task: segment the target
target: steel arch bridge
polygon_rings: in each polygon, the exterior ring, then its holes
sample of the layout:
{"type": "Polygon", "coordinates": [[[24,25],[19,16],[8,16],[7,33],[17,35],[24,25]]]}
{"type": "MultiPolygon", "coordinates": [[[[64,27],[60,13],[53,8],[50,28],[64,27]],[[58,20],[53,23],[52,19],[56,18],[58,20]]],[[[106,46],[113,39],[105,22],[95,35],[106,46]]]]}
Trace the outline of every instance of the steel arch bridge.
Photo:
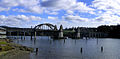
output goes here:
{"type": "Polygon", "coordinates": [[[39,36],[54,36],[58,35],[58,31],[59,31],[57,28],[57,26],[49,23],[43,23],[45,24],[40,24],[34,27],[34,32],[36,32],[36,35],[39,36]]]}
{"type": "Polygon", "coordinates": [[[40,24],[34,27],[35,30],[57,30],[57,26],[49,23],[43,23],[45,24],[40,24]]]}

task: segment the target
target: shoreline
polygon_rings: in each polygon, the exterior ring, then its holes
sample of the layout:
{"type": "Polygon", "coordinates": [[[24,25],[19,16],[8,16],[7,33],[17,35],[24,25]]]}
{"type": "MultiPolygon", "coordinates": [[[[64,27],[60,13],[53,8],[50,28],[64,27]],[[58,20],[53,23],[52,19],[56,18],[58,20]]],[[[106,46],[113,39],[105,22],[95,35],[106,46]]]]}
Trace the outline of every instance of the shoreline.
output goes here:
{"type": "Polygon", "coordinates": [[[0,59],[30,59],[30,53],[33,52],[33,48],[28,47],[20,45],[21,44],[12,43],[12,40],[10,39],[0,39],[0,59]]]}

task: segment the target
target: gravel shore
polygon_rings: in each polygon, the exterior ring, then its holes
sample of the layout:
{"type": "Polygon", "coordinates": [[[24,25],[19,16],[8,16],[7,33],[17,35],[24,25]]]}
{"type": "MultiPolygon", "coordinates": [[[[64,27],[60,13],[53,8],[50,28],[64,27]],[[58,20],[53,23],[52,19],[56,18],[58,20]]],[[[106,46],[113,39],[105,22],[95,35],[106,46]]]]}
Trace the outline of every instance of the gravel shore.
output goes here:
{"type": "Polygon", "coordinates": [[[29,52],[25,51],[17,50],[13,50],[9,51],[6,53],[0,56],[0,59],[30,59],[30,57],[29,52]]]}
{"type": "Polygon", "coordinates": [[[0,48],[2,48],[2,50],[0,52],[0,59],[30,59],[30,52],[34,51],[33,50],[33,48],[31,48],[17,44],[12,43],[8,42],[11,40],[7,39],[7,41],[3,39],[4,40],[0,40],[1,44],[0,42],[0,48]],[[8,47],[10,48],[12,49],[8,49],[8,47]]]}

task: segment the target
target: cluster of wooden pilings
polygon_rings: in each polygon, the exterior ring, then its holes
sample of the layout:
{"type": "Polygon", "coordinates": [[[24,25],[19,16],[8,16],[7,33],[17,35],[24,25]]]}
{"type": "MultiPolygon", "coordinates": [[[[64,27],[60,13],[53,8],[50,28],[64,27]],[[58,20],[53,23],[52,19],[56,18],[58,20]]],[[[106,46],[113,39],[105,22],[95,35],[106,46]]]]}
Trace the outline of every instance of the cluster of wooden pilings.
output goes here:
{"type": "MultiPolygon", "coordinates": [[[[84,50],[81,46],[80,50],[81,54],[85,51],[84,50]]],[[[101,53],[102,52],[103,52],[104,49],[102,45],[100,48],[101,53]]]]}
{"type": "Polygon", "coordinates": [[[92,38],[103,38],[107,37],[107,34],[100,32],[88,31],[83,31],[85,32],[81,31],[80,27],[79,29],[78,27],[75,31],[70,33],[70,32],[66,34],[67,37],[75,39],[80,39],[87,38],[85,39],[92,38]]]}

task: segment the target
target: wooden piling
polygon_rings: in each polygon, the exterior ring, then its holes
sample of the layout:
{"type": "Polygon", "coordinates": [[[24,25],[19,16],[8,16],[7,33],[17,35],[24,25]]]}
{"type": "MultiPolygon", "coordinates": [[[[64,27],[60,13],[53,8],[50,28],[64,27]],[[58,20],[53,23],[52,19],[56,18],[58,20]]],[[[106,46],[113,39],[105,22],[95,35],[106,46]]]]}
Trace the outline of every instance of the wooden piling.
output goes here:
{"type": "Polygon", "coordinates": [[[64,38],[64,42],[65,44],[65,40],[64,38]]]}
{"type": "Polygon", "coordinates": [[[21,35],[21,39],[22,41],[22,37],[21,35]]]}
{"type": "Polygon", "coordinates": [[[36,48],[36,56],[38,53],[38,48],[36,48]]]}
{"type": "Polygon", "coordinates": [[[101,52],[103,52],[103,46],[101,46],[101,52]]]}
{"type": "Polygon", "coordinates": [[[80,51],[82,54],[83,50],[82,47],[80,51]]]}
{"type": "Polygon", "coordinates": [[[31,34],[31,41],[32,39],[32,25],[31,27],[31,31],[30,36],[31,34]]]}

